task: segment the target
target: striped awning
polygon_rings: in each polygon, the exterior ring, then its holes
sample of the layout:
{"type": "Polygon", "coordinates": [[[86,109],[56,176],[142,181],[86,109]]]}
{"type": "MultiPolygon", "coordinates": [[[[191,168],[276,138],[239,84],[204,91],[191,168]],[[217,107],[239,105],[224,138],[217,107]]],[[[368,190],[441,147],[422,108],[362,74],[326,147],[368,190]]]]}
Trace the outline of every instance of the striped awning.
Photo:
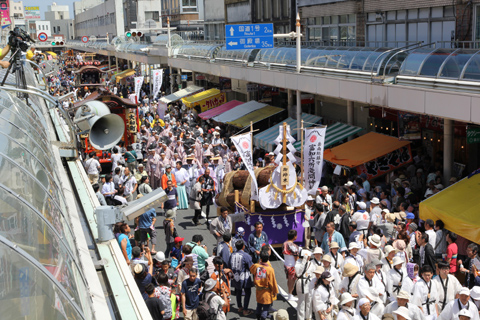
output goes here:
{"type": "Polygon", "coordinates": [[[240,105],[239,105],[234,108],[230,109],[229,111],[212,118],[215,121],[221,123],[226,123],[240,118],[250,113],[267,106],[266,104],[262,103],[253,100],[240,105]]]}
{"type": "Polygon", "coordinates": [[[229,121],[226,123],[239,128],[243,128],[249,126],[251,122],[255,123],[263,120],[281,112],[285,111],[285,109],[271,106],[266,106],[262,108],[252,112],[242,117],[235,120],[229,121]]]}
{"type": "MultiPolygon", "coordinates": [[[[275,125],[264,131],[254,136],[254,144],[258,147],[266,150],[271,153],[275,148],[274,141],[279,135],[279,126],[286,122],[290,127],[292,136],[296,138],[297,132],[297,120],[289,117],[275,125]]],[[[305,113],[302,114],[302,119],[307,127],[313,124],[316,124],[320,122],[322,118],[318,116],[305,113]]]]}
{"type": "MultiPolygon", "coordinates": [[[[327,127],[324,145],[325,149],[363,130],[363,128],[358,127],[338,122],[334,124],[327,127]]],[[[294,143],[294,147],[298,150],[302,149],[301,148],[301,143],[302,142],[298,141],[294,143]]]]}

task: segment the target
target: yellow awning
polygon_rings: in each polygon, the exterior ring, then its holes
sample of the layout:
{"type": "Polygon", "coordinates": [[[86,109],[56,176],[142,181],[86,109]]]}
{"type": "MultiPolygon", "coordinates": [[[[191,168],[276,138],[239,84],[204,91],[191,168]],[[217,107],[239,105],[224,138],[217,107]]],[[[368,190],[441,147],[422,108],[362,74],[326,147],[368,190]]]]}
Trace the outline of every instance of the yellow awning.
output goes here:
{"type": "Polygon", "coordinates": [[[442,220],[445,225],[445,229],[449,230],[475,243],[480,243],[480,216],[478,213],[480,210],[480,203],[477,196],[480,192],[480,174],[475,174],[470,178],[466,178],[428,198],[420,203],[420,218],[424,220],[428,219],[437,220],[442,220]]]}
{"type": "Polygon", "coordinates": [[[243,128],[249,126],[251,122],[255,123],[274,115],[281,112],[286,110],[278,107],[266,106],[262,108],[254,111],[244,116],[237,119],[230,121],[226,123],[239,128],[243,128]]]}
{"type": "Polygon", "coordinates": [[[122,79],[124,78],[135,74],[135,70],[131,69],[128,69],[116,74],[115,77],[117,83],[122,79]]]}
{"type": "Polygon", "coordinates": [[[182,102],[184,103],[186,107],[191,108],[195,107],[195,103],[197,103],[201,101],[209,98],[212,97],[221,93],[220,90],[216,89],[210,89],[184,98],[182,98],[182,102]]]}
{"type": "Polygon", "coordinates": [[[58,57],[57,56],[57,54],[51,51],[46,51],[46,53],[50,55],[54,58],[58,57]]]}

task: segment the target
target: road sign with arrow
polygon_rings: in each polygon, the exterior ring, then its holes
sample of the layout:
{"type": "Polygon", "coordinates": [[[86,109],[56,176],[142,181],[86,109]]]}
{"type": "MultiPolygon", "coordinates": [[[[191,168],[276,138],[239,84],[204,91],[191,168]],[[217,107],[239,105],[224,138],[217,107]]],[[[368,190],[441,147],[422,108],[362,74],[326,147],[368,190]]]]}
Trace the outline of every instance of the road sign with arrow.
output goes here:
{"type": "Polygon", "coordinates": [[[226,50],[252,49],[274,48],[274,37],[273,24],[250,24],[228,25],[225,26],[226,42],[226,50]]]}

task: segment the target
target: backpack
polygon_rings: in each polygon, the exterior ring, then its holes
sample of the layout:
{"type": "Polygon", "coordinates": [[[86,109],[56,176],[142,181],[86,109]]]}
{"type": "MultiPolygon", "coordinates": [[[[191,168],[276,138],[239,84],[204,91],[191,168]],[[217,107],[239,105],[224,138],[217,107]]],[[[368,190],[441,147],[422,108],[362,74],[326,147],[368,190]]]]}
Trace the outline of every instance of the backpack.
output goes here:
{"type": "Polygon", "coordinates": [[[217,311],[210,307],[210,303],[211,301],[216,295],[215,293],[211,292],[211,294],[207,298],[200,302],[199,306],[197,307],[197,311],[198,319],[201,320],[216,320],[217,318],[217,311]]]}

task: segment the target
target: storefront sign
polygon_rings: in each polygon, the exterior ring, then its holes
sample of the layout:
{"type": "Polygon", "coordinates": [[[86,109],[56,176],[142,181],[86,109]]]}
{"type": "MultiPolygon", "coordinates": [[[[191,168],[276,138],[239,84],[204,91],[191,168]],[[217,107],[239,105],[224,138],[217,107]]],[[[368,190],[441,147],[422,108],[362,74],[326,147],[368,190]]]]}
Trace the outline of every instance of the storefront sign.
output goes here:
{"type": "Polygon", "coordinates": [[[212,109],[217,107],[225,103],[226,103],[226,98],[225,93],[221,93],[219,94],[214,96],[200,101],[199,103],[198,101],[198,105],[200,108],[201,112],[204,112],[210,109],[212,109]]]}
{"type": "Polygon", "coordinates": [[[194,77],[196,77],[196,80],[205,80],[205,76],[201,74],[198,74],[194,77]]]}
{"type": "Polygon", "coordinates": [[[471,144],[480,143],[480,127],[468,126],[467,131],[467,144],[471,144]]]}
{"type": "Polygon", "coordinates": [[[361,165],[357,167],[357,171],[359,175],[363,173],[367,174],[367,180],[373,179],[392,171],[413,161],[410,145],[407,145],[388,154],[380,157],[376,159],[361,165]]]}
{"type": "Polygon", "coordinates": [[[24,16],[25,20],[40,20],[41,18],[39,6],[25,6],[24,8],[25,14],[24,16]]]}
{"type": "Polygon", "coordinates": [[[1,21],[0,24],[2,29],[3,29],[11,25],[11,22],[9,8],[9,1],[7,0],[0,0],[0,17],[1,21]]]}
{"type": "Polygon", "coordinates": [[[421,116],[418,114],[407,113],[403,112],[399,112],[398,114],[399,140],[412,140],[421,139],[421,128],[420,124],[421,120],[421,116]]]}

